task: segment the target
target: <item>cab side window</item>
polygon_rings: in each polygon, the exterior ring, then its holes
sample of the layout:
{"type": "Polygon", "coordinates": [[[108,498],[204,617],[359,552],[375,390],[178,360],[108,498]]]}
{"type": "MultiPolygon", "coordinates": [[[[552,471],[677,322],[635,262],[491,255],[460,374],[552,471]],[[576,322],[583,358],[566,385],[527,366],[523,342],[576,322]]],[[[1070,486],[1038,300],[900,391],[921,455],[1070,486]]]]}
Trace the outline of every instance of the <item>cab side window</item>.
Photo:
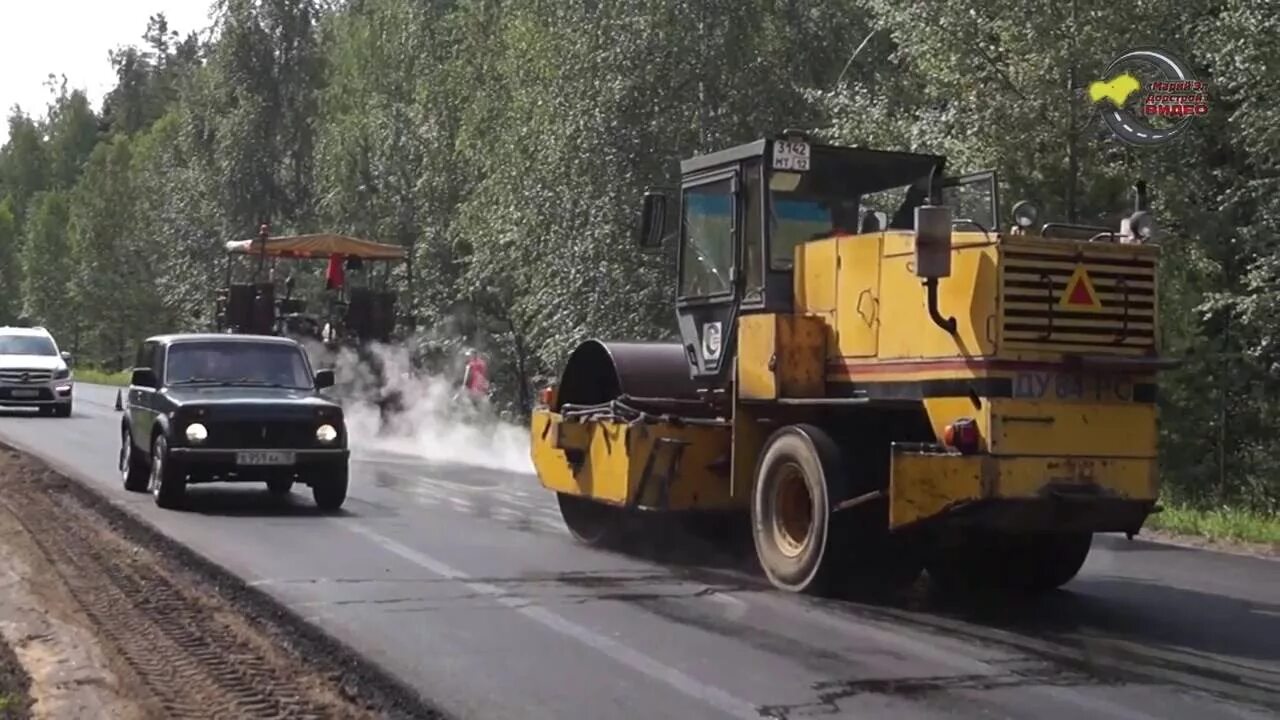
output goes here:
{"type": "Polygon", "coordinates": [[[729,292],[733,289],[731,280],[734,258],[735,205],[732,179],[727,179],[685,189],[683,196],[683,227],[681,253],[681,270],[678,295],[682,297],[707,297],[729,292]]]}
{"type": "Polygon", "coordinates": [[[165,347],[158,343],[153,343],[150,365],[153,369],[158,383],[164,385],[165,359],[165,347]]]}

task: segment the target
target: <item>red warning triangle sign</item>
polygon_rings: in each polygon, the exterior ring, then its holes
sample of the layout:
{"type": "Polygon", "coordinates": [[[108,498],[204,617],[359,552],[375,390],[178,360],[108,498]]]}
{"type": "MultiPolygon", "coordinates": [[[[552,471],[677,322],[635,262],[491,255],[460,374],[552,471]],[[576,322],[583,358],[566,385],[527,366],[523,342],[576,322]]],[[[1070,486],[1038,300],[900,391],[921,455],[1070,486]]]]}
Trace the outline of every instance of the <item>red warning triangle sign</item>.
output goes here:
{"type": "Polygon", "coordinates": [[[1067,284],[1065,291],[1061,297],[1060,305],[1074,309],[1097,310],[1102,309],[1101,301],[1083,265],[1077,265],[1067,284]]]}

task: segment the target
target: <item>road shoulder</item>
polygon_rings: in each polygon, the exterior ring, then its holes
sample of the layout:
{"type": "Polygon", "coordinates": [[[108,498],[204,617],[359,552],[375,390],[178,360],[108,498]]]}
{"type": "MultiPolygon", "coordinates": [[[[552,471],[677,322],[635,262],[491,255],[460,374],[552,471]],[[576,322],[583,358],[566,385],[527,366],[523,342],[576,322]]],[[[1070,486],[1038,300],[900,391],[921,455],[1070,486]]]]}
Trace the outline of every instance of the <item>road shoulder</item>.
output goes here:
{"type": "Polygon", "coordinates": [[[294,716],[361,718],[385,717],[428,718],[440,715],[318,632],[308,630],[288,611],[247,591],[242,583],[108,503],[96,493],[48,468],[44,463],[0,444],[0,628],[29,679],[32,717],[101,717],[105,718],[294,716]]]}

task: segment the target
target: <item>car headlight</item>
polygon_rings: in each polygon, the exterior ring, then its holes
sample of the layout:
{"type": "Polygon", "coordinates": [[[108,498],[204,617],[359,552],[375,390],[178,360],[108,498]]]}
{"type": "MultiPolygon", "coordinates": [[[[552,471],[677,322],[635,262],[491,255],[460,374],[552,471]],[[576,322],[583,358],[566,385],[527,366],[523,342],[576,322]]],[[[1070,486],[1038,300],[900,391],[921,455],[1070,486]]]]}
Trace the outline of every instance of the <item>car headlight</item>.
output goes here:
{"type": "Polygon", "coordinates": [[[61,380],[70,378],[71,374],[71,370],[68,368],[61,368],[55,372],[54,379],[61,380]]]}
{"type": "Polygon", "coordinates": [[[201,423],[190,423],[186,428],[185,433],[187,440],[193,443],[202,443],[207,439],[208,435],[207,428],[201,423]]]}
{"type": "Polygon", "coordinates": [[[337,430],[331,424],[321,424],[316,431],[316,437],[318,441],[325,444],[329,444],[335,442],[338,436],[337,430]]]}

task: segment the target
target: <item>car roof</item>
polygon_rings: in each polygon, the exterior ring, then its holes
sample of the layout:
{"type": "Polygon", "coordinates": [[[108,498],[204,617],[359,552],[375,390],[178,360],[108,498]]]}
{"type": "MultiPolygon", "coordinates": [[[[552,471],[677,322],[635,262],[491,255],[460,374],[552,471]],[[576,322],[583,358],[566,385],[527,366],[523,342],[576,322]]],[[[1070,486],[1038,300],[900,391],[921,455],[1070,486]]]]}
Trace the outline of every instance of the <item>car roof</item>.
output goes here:
{"type": "Polygon", "coordinates": [[[182,334],[169,334],[153,336],[146,339],[146,342],[155,342],[168,345],[190,342],[211,342],[231,344],[235,343],[252,344],[271,344],[301,347],[299,343],[291,338],[265,335],[213,333],[186,333],[182,334]]]}
{"type": "Polygon", "coordinates": [[[15,336],[28,336],[51,337],[51,335],[44,327],[22,327],[0,326],[0,334],[15,336]]]}

